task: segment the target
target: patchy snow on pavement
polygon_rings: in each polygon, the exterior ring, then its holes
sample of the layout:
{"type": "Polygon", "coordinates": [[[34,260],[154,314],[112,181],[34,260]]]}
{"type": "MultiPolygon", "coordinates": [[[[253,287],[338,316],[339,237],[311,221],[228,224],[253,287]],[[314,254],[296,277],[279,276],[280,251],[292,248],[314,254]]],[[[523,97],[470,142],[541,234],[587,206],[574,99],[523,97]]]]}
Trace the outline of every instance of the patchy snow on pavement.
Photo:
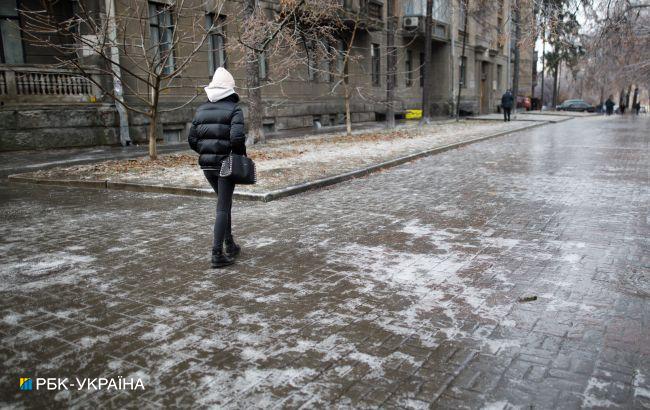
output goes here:
{"type": "MultiPolygon", "coordinates": [[[[250,147],[249,154],[256,162],[258,181],[257,185],[239,186],[237,190],[243,192],[265,192],[352,171],[393,159],[442,146],[524,127],[531,123],[519,122],[502,123],[491,121],[460,121],[415,128],[401,128],[392,133],[383,131],[367,134],[355,134],[349,137],[334,134],[271,140],[264,144],[250,147]]],[[[189,152],[182,154],[160,155],[159,166],[148,165],[144,159],[134,160],[110,161],[105,163],[55,168],[23,175],[45,179],[68,179],[103,180],[144,184],[212,189],[196,164],[196,154],[189,152]]]]}

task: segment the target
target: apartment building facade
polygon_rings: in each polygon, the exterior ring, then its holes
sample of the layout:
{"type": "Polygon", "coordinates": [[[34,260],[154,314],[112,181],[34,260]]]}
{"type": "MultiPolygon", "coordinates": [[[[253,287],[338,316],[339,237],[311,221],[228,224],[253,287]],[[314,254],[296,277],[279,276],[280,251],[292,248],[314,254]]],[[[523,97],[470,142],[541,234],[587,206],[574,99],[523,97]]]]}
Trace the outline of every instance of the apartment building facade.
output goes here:
{"type": "MultiPolygon", "coordinates": [[[[74,70],[57,67],[57,57],[46,48],[33,46],[28,37],[29,24],[18,10],[40,8],[40,0],[0,0],[1,41],[0,56],[0,150],[7,150],[116,144],[120,143],[120,119],[113,100],[97,86],[114,87],[114,79],[101,72],[106,63],[92,54],[92,50],[80,50],[75,57],[96,80],[91,81],[74,70]]],[[[464,9],[461,0],[434,0],[431,48],[432,54],[431,74],[433,79],[431,94],[433,116],[447,116],[453,113],[459,89],[461,112],[467,115],[494,112],[498,109],[501,95],[511,85],[512,69],[510,0],[497,0],[489,7],[464,9]]],[[[348,16],[361,16],[347,69],[352,94],[350,101],[351,119],[354,123],[385,120],[387,104],[392,104],[399,119],[407,109],[421,109],[424,72],[425,0],[394,0],[395,32],[395,100],[386,101],[387,65],[387,11],[385,0],[343,0],[342,6],[348,16]]],[[[344,92],[337,77],[317,62],[294,67],[288,75],[278,76],[272,56],[259,60],[262,90],[264,131],[271,134],[293,129],[306,129],[343,124],[345,120],[344,92]]],[[[182,105],[206,85],[217,67],[224,66],[232,72],[238,84],[245,84],[245,69],[237,62],[242,60],[241,50],[228,46],[237,41],[241,22],[240,3],[230,0],[225,2],[193,0],[193,10],[207,26],[219,21],[218,29],[211,32],[189,67],[177,79],[178,87],[160,95],[161,108],[182,105]]],[[[165,15],[164,8],[174,4],[169,0],[79,0],[57,2],[49,12],[62,21],[78,12],[78,1],[82,1],[86,10],[92,10],[103,17],[107,7],[114,6],[117,18],[132,11],[129,2],[140,1],[146,3],[149,14],[142,40],[150,44],[159,42],[173,27],[194,24],[199,20],[178,19],[165,15]]],[[[183,141],[194,108],[205,99],[200,97],[180,109],[163,113],[159,119],[160,135],[166,141],[183,141]]],[[[127,72],[122,75],[124,99],[134,106],[149,91],[127,73],[143,63],[120,54],[127,72]]],[[[133,143],[145,142],[148,117],[129,111],[127,121],[133,143]]],[[[520,76],[520,95],[530,95],[531,79],[529,74],[520,76]]],[[[532,58],[522,51],[521,73],[531,73],[532,58]]],[[[247,110],[247,92],[241,89],[242,105],[247,110]]],[[[275,2],[260,2],[260,7],[272,10],[275,2]]],[[[184,51],[180,49],[170,51],[181,56],[184,51]]],[[[342,32],[341,39],[349,38],[349,33],[342,32]]]]}

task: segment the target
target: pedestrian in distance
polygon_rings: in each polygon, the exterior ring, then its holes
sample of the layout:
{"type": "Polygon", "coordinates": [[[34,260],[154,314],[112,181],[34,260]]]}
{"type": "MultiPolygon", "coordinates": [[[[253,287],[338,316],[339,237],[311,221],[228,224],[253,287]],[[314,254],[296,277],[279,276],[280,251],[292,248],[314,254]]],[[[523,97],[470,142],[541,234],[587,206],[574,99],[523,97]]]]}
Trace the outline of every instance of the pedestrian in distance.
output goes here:
{"type": "Polygon", "coordinates": [[[620,114],[623,115],[625,114],[626,107],[625,103],[621,102],[619,108],[620,106],[619,110],[620,108],[620,114]]]}
{"type": "Polygon", "coordinates": [[[605,103],[606,111],[606,115],[612,115],[614,111],[614,108],[615,104],[613,101],[613,97],[611,94],[606,101],[605,103]]]}
{"type": "Polygon", "coordinates": [[[197,108],[188,136],[188,141],[191,148],[199,154],[199,165],[202,169],[205,176],[217,195],[217,200],[211,263],[212,268],[219,268],[233,264],[235,258],[240,252],[240,247],[233,240],[231,211],[233,194],[235,185],[230,179],[219,176],[222,162],[232,153],[246,156],[244,124],[244,117],[241,109],[238,104],[239,97],[235,90],[235,82],[233,76],[225,69],[220,67],[215,72],[211,82],[204,89],[209,100],[197,108]]]}
{"type": "Polygon", "coordinates": [[[641,102],[635,102],[637,103],[633,105],[633,108],[636,115],[639,115],[641,106],[640,103],[641,102]]]}
{"type": "Polygon", "coordinates": [[[511,90],[508,90],[502,95],[501,104],[503,110],[504,118],[504,122],[506,121],[510,121],[511,111],[513,107],[514,103],[514,98],[512,93],[511,90]]]}

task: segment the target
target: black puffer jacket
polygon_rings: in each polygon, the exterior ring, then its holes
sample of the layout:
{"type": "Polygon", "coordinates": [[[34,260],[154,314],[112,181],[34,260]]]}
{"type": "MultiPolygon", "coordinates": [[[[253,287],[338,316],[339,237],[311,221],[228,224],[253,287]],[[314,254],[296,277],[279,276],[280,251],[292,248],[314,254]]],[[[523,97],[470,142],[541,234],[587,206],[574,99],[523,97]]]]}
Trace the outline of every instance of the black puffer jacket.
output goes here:
{"type": "Polygon", "coordinates": [[[231,152],[242,155],[246,153],[245,143],[244,120],[242,111],[238,105],[239,98],[236,93],[216,102],[207,102],[198,107],[188,135],[188,141],[191,148],[200,154],[199,165],[204,169],[220,169],[221,163],[231,152]]]}

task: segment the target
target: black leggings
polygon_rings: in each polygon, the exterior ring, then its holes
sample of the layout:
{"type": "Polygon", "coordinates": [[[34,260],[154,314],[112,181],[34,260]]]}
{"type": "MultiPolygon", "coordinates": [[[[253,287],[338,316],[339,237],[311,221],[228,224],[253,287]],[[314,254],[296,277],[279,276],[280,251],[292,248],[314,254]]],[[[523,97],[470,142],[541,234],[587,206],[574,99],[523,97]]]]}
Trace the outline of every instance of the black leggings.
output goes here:
{"type": "Polygon", "coordinates": [[[505,108],[504,106],[503,111],[504,117],[504,121],[510,121],[511,112],[511,108],[505,108]]]}
{"type": "Polygon", "coordinates": [[[219,170],[204,170],[204,175],[214,190],[217,196],[216,218],[214,228],[213,252],[221,251],[223,246],[224,240],[232,241],[231,223],[231,216],[232,200],[235,184],[228,179],[219,177],[219,170]]]}

